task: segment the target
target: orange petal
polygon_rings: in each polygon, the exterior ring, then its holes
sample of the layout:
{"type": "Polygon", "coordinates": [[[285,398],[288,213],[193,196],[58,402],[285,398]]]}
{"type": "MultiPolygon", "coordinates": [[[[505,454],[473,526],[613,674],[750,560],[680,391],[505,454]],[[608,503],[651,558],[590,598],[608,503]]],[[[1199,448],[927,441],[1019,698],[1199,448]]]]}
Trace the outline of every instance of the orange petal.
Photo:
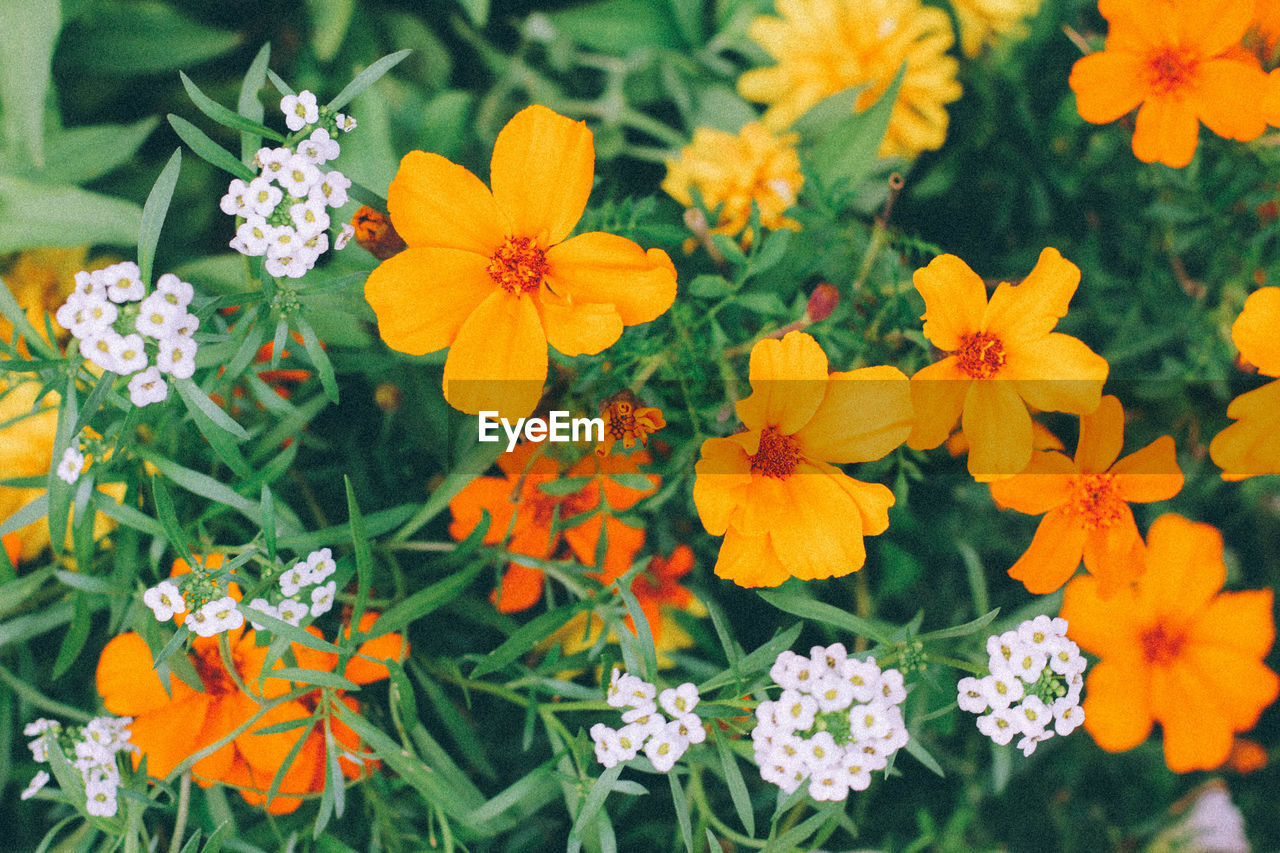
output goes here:
{"type": "Polygon", "coordinates": [[[532,300],[499,290],[481,302],[462,325],[446,360],[443,381],[445,399],[456,409],[473,415],[483,410],[498,412],[500,416],[513,420],[531,415],[540,398],[547,373],[547,341],[537,310],[532,300]]]}
{"type": "Polygon", "coordinates": [[[1258,659],[1264,657],[1271,649],[1275,636],[1275,625],[1273,615],[1273,593],[1270,589],[1219,594],[1206,608],[1197,614],[1188,636],[1188,642],[1198,647],[1207,646],[1229,650],[1238,655],[1258,659]]]}
{"type": "Polygon", "coordinates": [[[1262,374],[1270,376],[1280,376],[1280,345],[1277,341],[1277,332],[1280,328],[1280,287],[1265,287],[1251,294],[1246,301],[1242,311],[1232,327],[1232,338],[1243,359],[1257,367],[1262,374]]]}
{"type": "Polygon", "coordinates": [[[916,372],[911,378],[910,385],[914,423],[907,439],[908,447],[919,450],[931,449],[946,441],[961,415],[970,385],[974,380],[959,370],[957,357],[949,356],[916,372]]]}
{"type": "Polygon", "coordinates": [[[1118,497],[1127,502],[1138,502],[1143,503],[1170,499],[1180,491],[1184,483],[1184,478],[1178,466],[1174,441],[1170,436],[1163,436],[1146,447],[1123,458],[1112,467],[1110,473],[1115,475],[1114,486],[1118,497]]]}
{"type": "Polygon", "coordinates": [[[1056,249],[1049,247],[1044,249],[1031,273],[1019,284],[1000,283],[993,294],[982,321],[982,330],[998,336],[1004,343],[1006,350],[1028,341],[1038,340],[1051,332],[1060,318],[1066,315],[1070,301],[1080,283],[1080,270],[1076,265],[1064,259],[1056,249]]]}
{"type": "Polygon", "coordinates": [[[577,235],[548,249],[546,256],[549,269],[544,282],[557,294],[573,302],[602,303],[614,305],[624,324],[628,326],[652,321],[670,308],[676,295],[676,272],[668,255],[660,249],[645,250],[632,240],[602,232],[589,232],[577,235]]]}
{"type": "MultiPolygon", "coordinates": [[[[236,691],[212,697],[202,726],[194,742],[203,748],[223,740],[239,726],[251,718],[258,708],[257,703],[246,694],[236,691]]],[[[228,741],[224,746],[196,762],[192,767],[193,774],[209,779],[219,780],[223,778],[229,770],[235,755],[235,741],[228,741]]]]}
{"type": "Polygon", "coordinates": [[[310,735],[311,727],[307,726],[273,733],[257,734],[260,730],[286,722],[306,719],[312,715],[300,702],[290,701],[272,707],[247,731],[235,738],[235,745],[253,770],[270,778],[279,770],[299,739],[310,735]]]}
{"type": "Polygon", "coordinates": [[[611,515],[606,516],[602,513],[587,522],[565,530],[564,536],[578,560],[586,566],[596,566],[597,548],[602,525],[607,532],[607,548],[605,558],[605,565],[601,566],[604,581],[611,580],[626,572],[644,543],[644,530],[627,524],[611,515]]]}
{"type": "Polygon", "coordinates": [[[913,276],[913,283],[924,299],[926,306],[923,333],[930,342],[945,352],[959,349],[961,337],[979,331],[983,315],[987,308],[987,294],[984,282],[964,261],[953,255],[945,254],[937,257],[926,267],[916,270],[913,276]]]}
{"type": "Polygon", "coordinates": [[[703,442],[699,461],[695,464],[695,480],[693,488],[693,500],[701,521],[708,533],[714,536],[724,535],[744,498],[743,490],[750,487],[752,480],[749,457],[737,443],[725,438],[709,438],[703,442]]]}
{"type": "Polygon", "coordinates": [[[1223,470],[1223,479],[1234,479],[1280,472],[1280,443],[1276,437],[1280,432],[1280,380],[1236,397],[1228,407],[1227,416],[1238,420],[1218,434],[1210,444],[1210,456],[1223,470]]]}
{"type": "Polygon", "coordinates": [[[1170,666],[1154,667],[1151,678],[1151,705],[1153,716],[1162,724],[1164,739],[1164,752],[1166,763],[1173,772],[1187,772],[1200,769],[1207,770],[1219,766],[1228,756],[1232,741],[1232,729],[1227,719],[1218,708],[1211,693],[1212,687],[1199,678],[1196,673],[1179,660],[1170,666]]]}
{"type": "Polygon", "coordinates": [[[1124,412],[1120,401],[1111,394],[1101,398],[1100,404],[1093,413],[1080,416],[1080,431],[1075,458],[1076,463],[1082,473],[1093,474],[1106,472],[1117,459],[1123,446],[1124,412]]]}
{"type": "Polygon", "coordinates": [[[512,235],[534,237],[541,246],[551,246],[560,242],[571,232],[583,213],[592,187],[594,170],[593,135],[584,122],[572,120],[540,105],[532,105],[518,112],[499,133],[492,153],[490,181],[497,206],[506,214],[512,235]]]}
{"type": "Polygon", "coordinates": [[[1053,510],[1046,515],[1039,525],[1031,543],[1024,555],[1008,570],[1010,576],[1023,582],[1029,592],[1033,594],[1045,594],[1055,591],[1070,579],[1080,564],[1087,533],[1075,518],[1061,510],[1053,510]]]}
{"type": "Polygon", "coordinates": [[[782,434],[793,435],[810,420],[820,405],[827,390],[828,361],[824,352],[812,336],[794,330],[780,340],[764,339],[755,344],[750,355],[749,376],[753,393],[748,397],[737,402],[736,407],[740,419],[752,430],[773,426],[782,434]]]}
{"type": "Polygon", "coordinates": [[[388,209],[395,229],[409,246],[461,249],[488,257],[504,244],[506,237],[506,224],[488,189],[476,176],[466,169],[436,154],[412,150],[402,160],[399,169],[388,190],[388,209]]]}
{"type": "Polygon", "coordinates": [[[1187,101],[1169,96],[1153,96],[1144,102],[1138,112],[1132,144],[1135,156],[1146,163],[1159,162],[1174,168],[1184,167],[1192,161],[1198,141],[1199,123],[1193,106],[1187,101]]]}
{"type": "Polygon", "coordinates": [[[495,292],[495,284],[487,273],[488,259],[474,252],[440,248],[410,248],[384,261],[370,273],[365,286],[365,297],[377,316],[380,337],[393,349],[414,355],[437,351],[452,344],[464,322],[483,300],[495,292]]]}
{"type": "Polygon", "coordinates": [[[155,671],[151,652],[145,641],[137,633],[126,633],[112,638],[101,652],[96,675],[97,690],[102,697],[105,707],[114,714],[122,716],[137,716],[167,706],[190,696],[195,692],[175,677],[171,676],[170,685],[174,693],[172,700],[155,671]]]}
{"type": "Polygon", "coordinates": [[[544,573],[540,569],[524,566],[511,561],[503,577],[500,592],[495,591],[496,599],[495,604],[499,612],[508,613],[523,611],[533,606],[541,598],[544,573]]]}
{"type": "Polygon", "coordinates": [[[1257,65],[1232,59],[1217,59],[1201,63],[1198,72],[1198,84],[1194,93],[1199,119],[1214,132],[1223,137],[1243,141],[1255,139],[1263,133],[1267,123],[1263,113],[1258,107],[1267,97],[1268,77],[1257,65]]]}
{"type": "Polygon", "coordinates": [[[490,514],[490,523],[483,540],[484,544],[493,545],[502,541],[510,525],[512,515],[517,505],[512,500],[512,484],[507,480],[494,477],[477,477],[469,482],[448,504],[453,518],[449,530],[450,536],[456,540],[461,541],[471,534],[480,522],[484,510],[490,514]]]}
{"type": "Polygon", "coordinates": [[[1031,419],[1024,402],[1017,392],[1014,383],[1001,380],[982,380],[971,383],[964,405],[962,417],[962,427],[969,442],[968,470],[975,479],[982,482],[1019,473],[1030,463],[1032,454],[1032,440],[1031,419]]]}
{"type": "Polygon", "coordinates": [[[541,313],[549,345],[568,356],[598,353],[615,343],[623,333],[623,322],[614,305],[605,303],[577,303],[559,298],[549,292],[544,294],[541,303],[541,313]]]}
{"type": "Polygon", "coordinates": [[[792,475],[784,480],[785,503],[777,505],[768,532],[776,553],[789,574],[805,580],[841,576],[860,569],[866,557],[858,506],[831,474],[803,462],[792,475]]]}
{"type": "Polygon", "coordinates": [[[1128,51],[1109,49],[1088,55],[1076,61],[1071,71],[1068,85],[1076,95],[1078,112],[1085,121],[1097,124],[1109,123],[1128,113],[1140,104],[1146,96],[1145,71],[1140,56],[1128,51]]]}
{"type": "Polygon", "coordinates": [[[1221,588],[1226,577],[1221,533],[1211,525],[1190,521],[1176,514],[1165,514],[1155,520],[1148,531],[1147,571],[1139,583],[1143,595],[1151,600],[1164,617],[1176,623],[1201,610],[1221,588]]]}
{"type": "Polygon", "coordinates": [[[895,367],[881,366],[831,374],[821,403],[811,419],[794,435],[801,441],[801,452],[807,459],[837,462],[863,462],[881,458],[902,444],[911,430],[913,422],[910,381],[895,367]]]}
{"type": "Polygon", "coordinates": [[[891,489],[879,483],[866,483],[849,477],[833,466],[824,463],[817,466],[827,472],[854,502],[858,509],[862,524],[863,536],[879,535],[888,529],[889,523],[888,511],[897,501],[891,489]]]}
{"type": "Polygon", "coordinates": [[[1064,411],[1076,414],[1085,414],[1095,411],[1101,399],[1101,391],[1109,370],[1108,362],[1076,338],[1059,333],[1052,333],[1034,342],[1021,346],[1010,352],[1002,376],[1016,381],[1018,391],[1029,404],[1042,411],[1064,411]]]}
{"type": "Polygon", "coordinates": [[[357,657],[350,660],[343,675],[358,684],[367,684],[389,678],[388,666],[380,661],[388,660],[403,661],[407,655],[409,646],[405,638],[399,633],[388,633],[374,639],[366,641],[357,649],[357,657]]]}
{"type": "Polygon", "coordinates": [[[1093,666],[1087,676],[1083,708],[1085,716],[1084,727],[1102,749],[1113,752],[1131,749],[1145,741],[1151,730],[1153,721],[1150,696],[1150,674],[1137,663],[1106,659],[1093,666]]]}
{"type": "Polygon", "coordinates": [[[1010,478],[996,481],[989,484],[993,500],[1003,509],[1012,509],[1019,512],[1034,515],[1043,514],[1066,503],[1072,496],[1071,477],[1078,473],[1072,462],[1060,453],[1052,452],[1035,452],[1029,465],[1020,473],[1010,478]]]}
{"type": "Polygon", "coordinates": [[[1112,597],[1116,591],[1137,579],[1145,570],[1145,546],[1135,523],[1132,512],[1127,504],[1121,503],[1117,508],[1120,517],[1107,526],[1088,531],[1084,546],[1083,555],[1085,566],[1099,581],[1098,594],[1103,599],[1112,597]]]}
{"type": "Polygon", "coordinates": [[[1195,673],[1195,677],[1207,687],[1217,706],[1219,715],[1225,717],[1233,731],[1245,731],[1257,724],[1260,713],[1280,696],[1280,681],[1275,673],[1258,660],[1218,646],[1197,646],[1193,644],[1184,650],[1179,660],[1195,673]]]}
{"type": "Polygon", "coordinates": [[[1092,576],[1081,576],[1066,585],[1060,616],[1068,621],[1068,636],[1085,650],[1104,658],[1141,658],[1140,626],[1134,618],[1138,603],[1134,591],[1130,588],[1120,590],[1112,597],[1104,600],[1099,594],[1099,581],[1092,576]]]}
{"type": "Polygon", "coordinates": [[[1207,56],[1215,56],[1238,44],[1251,24],[1254,8],[1250,0],[1173,0],[1173,15],[1184,43],[1193,44],[1207,56]]]}
{"type": "Polygon", "coordinates": [[[192,692],[182,700],[176,701],[169,706],[138,715],[130,726],[131,740],[146,757],[149,775],[162,779],[167,777],[177,765],[206,744],[193,740],[193,734],[202,728],[212,700],[208,694],[192,692]]]}
{"type": "Polygon", "coordinates": [[[791,576],[782,564],[767,535],[750,535],[731,528],[726,534],[718,556],[714,571],[717,577],[730,580],[742,587],[776,587],[791,576]]]}

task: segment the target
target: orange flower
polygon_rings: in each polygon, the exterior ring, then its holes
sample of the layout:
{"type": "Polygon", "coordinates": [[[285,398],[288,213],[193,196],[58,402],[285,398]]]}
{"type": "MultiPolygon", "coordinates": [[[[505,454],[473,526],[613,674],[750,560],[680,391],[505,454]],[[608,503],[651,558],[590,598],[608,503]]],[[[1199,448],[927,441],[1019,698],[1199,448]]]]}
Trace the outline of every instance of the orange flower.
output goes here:
{"type": "Polygon", "coordinates": [[[1057,452],[1037,452],[1022,474],[990,484],[991,494],[999,506],[1030,514],[1046,513],[1028,550],[1009,571],[1010,576],[1023,582],[1032,594],[1045,594],[1062,587],[1083,560],[1086,567],[1099,581],[1099,594],[1105,599],[1142,572],[1144,545],[1127,502],[1148,502],[1172,498],[1183,485],[1172,438],[1165,436],[1117,462],[1123,443],[1124,412],[1117,398],[1107,395],[1094,414],[1080,417],[1080,435],[1074,461],[1057,452]]]}
{"type": "MultiPolygon", "coordinates": [[[[579,562],[595,567],[597,546],[602,528],[607,531],[608,546],[602,566],[606,581],[625,572],[644,543],[644,531],[620,521],[613,513],[630,509],[636,502],[655,491],[660,478],[648,474],[650,488],[642,490],[630,488],[613,479],[613,475],[641,474],[637,465],[650,461],[645,450],[628,456],[599,457],[590,453],[563,475],[567,478],[590,478],[580,489],[564,495],[547,493],[541,487],[561,478],[561,466],[556,460],[542,452],[540,444],[524,443],[497,459],[504,477],[476,477],[449,502],[453,518],[449,534],[459,541],[472,533],[487,510],[491,520],[482,542],[491,546],[506,542],[506,551],[542,560],[550,559],[564,539],[579,562]],[[558,516],[562,525],[583,514],[591,517],[562,531],[553,531],[552,522],[558,516]],[[602,513],[602,498],[610,511],[602,513]]],[[[508,565],[495,606],[502,612],[515,612],[529,608],[541,598],[544,571],[512,561],[508,565]]]]}
{"type": "MultiPolygon", "coordinates": [[[[1221,475],[1224,480],[1239,480],[1263,474],[1280,473],[1280,442],[1276,437],[1280,432],[1280,382],[1273,382],[1235,398],[1227,409],[1227,415],[1236,421],[1217,435],[1210,444],[1210,456],[1223,470],[1221,475]]],[[[1266,287],[1255,292],[1247,299],[1243,311],[1232,326],[1232,337],[1243,359],[1257,367],[1260,374],[1275,377],[1280,374],[1280,287],[1266,287]]]]}
{"type": "MultiPolygon", "coordinates": [[[[668,607],[703,615],[705,610],[692,592],[678,581],[694,568],[694,555],[689,546],[682,544],[676,547],[669,558],[654,554],[645,572],[638,573],[633,580],[631,590],[645,615],[656,647],[661,647],[670,621],[664,613],[668,607]]],[[[628,617],[626,621],[633,633],[637,633],[633,620],[628,617]]]]}
{"type": "MultiPolygon", "coordinates": [[[[261,706],[288,693],[294,686],[288,681],[262,672],[268,648],[258,646],[254,631],[238,629],[229,633],[231,656],[238,676],[251,692],[242,691],[220,657],[218,638],[196,638],[190,658],[204,690],[198,692],[175,676],[170,678],[168,692],[155,672],[150,648],[138,634],[128,633],[113,638],[102,651],[97,670],[97,687],[106,708],[114,714],[132,716],[132,741],[147,760],[148,774],[163,779],[188,757],[217,742],[251,719],[261,706]]],[[[273,706],[248,729],[192,766],[192,776],[203,788],[219,781],[237,788],[250,803],[263,804],[273,779],[300,738],[306,738],[278,787],[281,795],[317,793],[324,788],[324,732],[318,725],[274,733],[260,733],[270,726],[311,717],[321,694],[317,691],[273,706]]],[[[339,762],[348,779],[364,775],[369,768],[346,757],[360,750],[359,738],[345,725],[332,718],[330,725],[341,751],[339,762]]],[[[402,658],[408,647],[398,634],[388,634],[360,645],[357,654],[378,659],[402,658]]],[[[365,684],[388,677],[385,665],[355,657],[342,674],[356,683],[365,684]]],[[[337,656],[291,645],[300,667],[333,672],[337,656]]],[[[278,796],[266,808],[271,813],[291,813],[302,803],[299,797],[278,796]]],[[[367,613],[360,626],[365,631],[377,617],[367,613]]],[[[336,698],[355,710],[355,702],[339,693],[336,698]]],[[[285,666],[278,660],[273,669],[285,666]]],[[[307,629],[319,637],[318,629],[307,629]]]]}
{"type": "Polygon", "coordinates": [[[1068,83],[1076,94],[1079,113],[1088,122],[1103,124],[1116,120],[1140,105],[1133,140],[1134,154],[1144,162],[1160,162],[1175,168],[1188,165],[1195,153],[1200,121],[1221,137],[1248,141],[1261,135],[1267,123],[1262,108],[1268,81],[1255,58],[1239,47],[1255,11],[1251,0],[1221,0],[1211,3],[1200,0],[1100,0],[1099,10],[1111,25],[1104,50],[1081,58],[1075,63],[1068,83]]]}
{"type": "Polygon", "coordinates": [[[625,326],[651,321],[669,309],[676,294],[676,274],[668,255],[657,248],[646,251],[630,240],[598,231],[567,238],[583,213],[594,177],[593,136],[587,127],[536,105],[519,112],[498,135],[491,163],[492,194],[472,173],[438,155],[417,151],[407,154],[389,190],[388,205],[395,228],[410,248],[384,261],[368,278],[364,294],[378,316],[380,335],[392,349],[418,355],[450,347],[444,370],[444,394],[450,405],[467,413],[494,410],[509,418],[528,416],[537,404],[547,374],[547,343],[568,356],[599,353],[617,341],[625,326]]]}
{"type": "Polygon", "coordinates": [[[1219,593],[1226,576],[1221,535],[1215,528],[1170,514],[1156,520],[1149,531],[1145,575],[1107,600],[1100,597],[1097,578],[1081,576],[1067,586],[1061,614],[1069,623],[1068,636],[1101,660],[1086,677],[1085,726],[1098,744],[1108,751],[1123,751],[1143,743],[1156,720],[1163,726],[1165,763],[1176,772],[1215,768],[1228,758],[1234,733],[1249,730],[1280,690],[1280,678],[1262,663],[1274,640],[1273,595],[1271,590],[1219,593]]]}
{"type": "MultiPolygon", "coordinates": [[[[1065,451],[1065,445],[1054,433],[1041,423],[1033,418],[1032,423],[1032,445],[1033,451],[1046,451],[1050,450],[1065,451]]],[[[957,430],[948,437],[945,448],[952,457],[956,457],[969,453],[969,444],[963,430],[957,430]]]]}
{"type": "Polygon", "coordinates": [[[979,481],[986,482],[1023,471],[1032,458],[1033,434],[1028,405],[1040,410],[1087,414],[1098,407],[1109,364],[1076,338],[1051,331],[1065,314],[1080,279],[1080,270],[1052,248],[1045,248],[1030,275],[1017,286],[1001,282],[988,302],[984,283],[960,258],[943,254],[914,274],[914,284],[926,301],[923,334],[935,346],[951,355],[916,372],[910,384],[916,420],[907,442],[913,449],[930,449],[944,442],[959,419],[970,447],[967,470],[979,481]]]}
{"type": "Polygon", "coordinates": [[[792,576],[807,579],[841,576],[860,569],[865,561],[864,535],[876,535],[888,528],[888,510],[895,498],[886,486],[855,481],[832,464],[876,460],[900,445],[911,428],[910,384],[897,368],[882,366],[829,374],[826,354],[810,335],[793,330],[780,340],[765,339],[752,348],[749,371],[753,394],[737,403],[737,412],[747,430],[727,438],[709,438],[703,443],[692,496],[703,524],[710,534],[725,536],[715,568],[716,575],[748,587],[778,585],[792,576]]]}
{"type": "Polygon", "coordinates": [[[640,406],[635,394],[626,389],[611,397],[603,404],[601,413],[605,422],[604,439],[598,444],[595,452],[602,457],[609,454],[615,442],[622,441],[623,447],[629,450],[634,447],[637,440],[646,445],[649,435],[667,425],[659,408],[640,406]]]}

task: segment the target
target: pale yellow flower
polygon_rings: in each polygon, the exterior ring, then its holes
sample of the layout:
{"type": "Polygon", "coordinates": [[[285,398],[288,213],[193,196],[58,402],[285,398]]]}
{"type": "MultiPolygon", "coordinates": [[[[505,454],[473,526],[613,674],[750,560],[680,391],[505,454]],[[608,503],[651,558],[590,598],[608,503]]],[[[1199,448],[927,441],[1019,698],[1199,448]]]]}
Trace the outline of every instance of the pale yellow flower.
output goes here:
{"type": "Polygon", "coordinates": [[[742,235],[743,245],[749,245],[753,237],[748,227],[753,201],[759,210],[761,226],[768,229],[799,229],[799,223],[784,214],[795,202],[804,180],[795,146],[799,135],[792,133],[776,135],[759,122],[749,122],[736,134],[705,127],[695,129],[692,142],[682,150],[678,159],[667,161],[668,172],[661,188],[686,207],[694,206],[691,188],[696,188],[709,211],[719,210],[716,223],[709,231],[735,237],[742,235]]]}
{"type": "Polygon", "coordinates": [[[925,150],[937,149],[944,143],[949,119],[944,105],[958,99],[963,91],[955,78],[958,62],[946,53],[955,41],[948,15],[940,9],[922,6],[917,0],[777,0],[778,17],[762,16],[751,23],[750,37],[779,62],[774,66],[747,71],[739,78],[738,87],[743,97],[770,105],[762,118],[766,126],[778,130],[786,128],[823,98],[850,88],[866,86],[855,106],[864,111],[887,91],[904,62],[907,68],[879,155],[912,157],[925,150]]]}
{"type": "Polygon", "coordinates": [[[950,0],[959,21],[961,46],[965,55],[971,58],[977,56],[985,45],[993,44],[1001,37],[1021,38],[1025,33],[1024,20],[1036,14],[1040,8],[1041,0],[950,0]]]}
{"type": "MultiPolygon", "coordinates": [[[[23,308],[33,327],[44,333],[44,313],[54,313],[74,288],[74,273],[86,268],[87,247],[69,248],[34,248],[19,253],[3,266],[0,276],[13,294],[19,306],[23,308]]],[[[10,341],[14,328],[8,319],[0,315],[0,340],[10,341]]],[[[61,329],[55,322],[55,330],[61,329]]]]}

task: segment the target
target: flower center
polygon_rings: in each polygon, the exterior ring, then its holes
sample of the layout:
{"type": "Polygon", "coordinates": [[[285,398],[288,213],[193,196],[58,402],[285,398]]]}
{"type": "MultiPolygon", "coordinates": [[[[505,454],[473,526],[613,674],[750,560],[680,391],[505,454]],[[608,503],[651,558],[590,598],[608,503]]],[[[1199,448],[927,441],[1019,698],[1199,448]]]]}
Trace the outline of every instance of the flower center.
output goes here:
{"type": "Polygon", "coordinates": [[[1174,662],[1179,656],[1185,640],[1184,635],[1167,632],[1163,624],[1158,624],[1143,632],[1140,638],[1146,660],[1150,663],[1158,665],[1168,665],[1174,662]]]}
{"type": "Polygon", "coordinates": [[[956,353],[961,371],[976,379],[987,379],[997,373],[1005,364],[1006,358],[1002,341],[996,336],[984,331],[962,336],[960,346],[956,353]]]}
{"type": "Polygon", "coordinates": [[[1115,475],[1107,473],[1079,475],[1073,478],[1073,492],[1067,506],[1083,523],[1090,530],[1109,527],[1122,517],[1121,506],[1122,502],[1115,493],[1114,483],[1115,475]]]}
{"type": "Polygon", "coordinates": [[[775,427],[769,426],[762,431],[757,452],[750,457],[752,471],[761,473],[765,476],[783,479],[791,475],[799,463],[800,457],[798,442],[793,436],[780,433],[775,427]]]}
{"type": "Polygon", "coordinates": [[[509,237],[493,255],[487,269],[488,274],[496,284],[516,296],[537,291],[549,269],[544,253],[536,244],[532,238],[524,237],[509,237]]]}
{"type": "Polygon", "coordinates": [[[1199,59],[1194,52],[1187,48],[1168,46],[1150,55],[1147,62],[1148,80],[1151,89],[1160,94],[1166,94],[1183,89],[1192,83],[1198,72],[1199,59]]]}

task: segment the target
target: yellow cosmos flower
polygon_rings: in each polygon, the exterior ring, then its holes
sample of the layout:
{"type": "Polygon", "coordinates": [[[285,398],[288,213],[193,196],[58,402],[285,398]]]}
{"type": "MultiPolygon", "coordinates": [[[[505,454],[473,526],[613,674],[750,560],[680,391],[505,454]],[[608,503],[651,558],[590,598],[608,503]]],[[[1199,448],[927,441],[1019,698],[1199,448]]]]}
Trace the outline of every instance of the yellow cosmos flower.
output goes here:
{"type": "Polygon", "coordinates": [[[949,119],[944,105],[958,99],[963,91],[955,78],[959,63],[947,54],[954,41],[950,20],[943,10],[923,6],[916,0],[777,0],[778,17],[761,16],[750,26],[750,37],[779,62],[774,66],[748,71],[739,78],[738,87],[743,97],[770,105],[762,120],[772,129],[785,129],[823,98],[850,88],[866,86],[855,105],[863,111],[885,94],[904,62],[907,68],[879,155],[913,157],[922,151],[940,148],[944,141],[949,119]]]}
{"type": "Polygon", "coordinates": [[[393,349],[419,355],[450,347],[443,378],[445,400],[468,414],[491,409],[510,419],[530,415],[539,400],[548,369],[547,344],[569,356],[598,353],[618,340],[625,326],[651,321],[670,308],[676,293],[676,272],[666,253],[599,231],[568,237],[584,211],[593,182],[594,153],[592,132],[584,125],[536,104],[518,113],[498,135],[490,170],[492,193],[474,174],[438,155],[414,150],[405,156],[388,192],[388,206],[393,226],[409,248],[383,261],[369,276],[364,294],[377,315],[381,338],[393,349]]]}
{"type": "MultiPolygon", "coordinates": [[[[754,202],[760,213],[761,226],[773,230],[782,228],[799,229],[800,224],[784,215],[795,202],[804,181],[795,147],[799,135],[792,133],[775,135],[760,122],[749,122],[736,135],[706,127],[695,129],[692,143],[681,151],[679,159],[667,160],[668,173],[662,184],[663,190],[688,208],[695,204],[690,188],[696,188],[709,210],[718,212],[717,221],[710,231],[733,237],[741,235],[744,246],[749,246],[754,236],[747,228],[754,202]]],[[[686,241],[686,251],[691,251],[696,241],[686,241]]]]}
{"type": "Polygon", "coordinates": [[[746,587],[777,586],[792,576],[807,580],[845,575],[860,569],[865,561],[864,535],[881,534],[888,526],[888,509],[895,502],[892,492],[883,485],[864,483],[849,477],[833,464],[876,460],[899,446],[909,433],[912,418],[909,382],[895,367],[881,366],[828,374],[828,359],[813,337],[794,330],[780,340],[762,339],[751,351],[749,373],[753,394],[737,403],[737,413],[747,430],[730,437],[707,439],[702,445],[692,496],[705,529],[724,538],[714,573],[746,587]]]}
{"type": "Polygon", "coordinates": [[[1023,23],[1025,19],[1035,15],[1040,8],[1041,0],[951,0],[951,4],[956,13],[960,28],[961,47],[967,57],[976,57],[986,44],[994,44],[1001,36],[1021,37],[1025,30],[1023,23]]]}
{"type": "MultiPolygon", "coordinates": [[[[1223,469],[1223,480],[1239,480],[1254,476],[1280,472],[1280,380],[1236,397],[1227,409],[1227,416],[1236,421],[1217,435],[1210,444],[1210,454],[1213,461],[1223,469]]],[[[1262,375],[1280,378],[1280,287],[1265,287],[1251,294],[1232,328],[1232,338],[1243,359],[1257,367],[1262,375]]]]}

